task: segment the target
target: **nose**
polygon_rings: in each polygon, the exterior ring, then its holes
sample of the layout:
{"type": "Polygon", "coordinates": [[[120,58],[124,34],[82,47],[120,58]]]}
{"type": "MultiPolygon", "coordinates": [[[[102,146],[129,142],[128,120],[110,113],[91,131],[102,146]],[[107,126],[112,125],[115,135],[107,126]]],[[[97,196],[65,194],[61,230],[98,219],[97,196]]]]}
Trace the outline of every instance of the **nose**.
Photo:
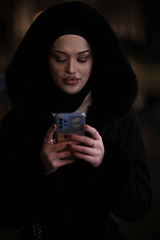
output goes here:
{"type": "Polygon", "coordinates": [[[66,67],[66,72],[70,74],[75,74],[77,70],[76,67],[76,63],[74,59],[68,59],[66,67]]]}

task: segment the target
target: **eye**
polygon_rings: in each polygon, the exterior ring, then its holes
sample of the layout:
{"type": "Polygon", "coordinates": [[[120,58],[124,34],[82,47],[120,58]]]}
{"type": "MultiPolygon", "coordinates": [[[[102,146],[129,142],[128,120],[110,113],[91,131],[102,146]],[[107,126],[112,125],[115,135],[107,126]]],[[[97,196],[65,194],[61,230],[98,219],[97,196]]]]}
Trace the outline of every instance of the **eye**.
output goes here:
{"type": "Polygon", "coordinates": [[[77,61],[82,63],[87,61],[87,59],[77,59],[77,61]]]}
{"type": "Polygon", "coordinates": [[[61,63],[65,62],[66,60],[67,59],[63,56],[61,56],[63,57],[59,56],[52,54],[52,55],[56,62],[61,63]]]}
{"type": "Polygon", "coordinates": [[[87,62],[88,57],[89,59],[90,53],[88,56],[84,56],[82,57],[81,55],[81,57],[77,59],[77,61],[83,63],[87,62]]]}
{"type": "Polygon", "coordinates": [[[89,56],[82,58],[77,59],[77,61],[82,63],[86,62],[90,55],[89,56]]]}
{"type": "Polygon", "coordinates": [[[62,63],[66,61],[66,59],[55,58],[56,62],[62,63]]]}

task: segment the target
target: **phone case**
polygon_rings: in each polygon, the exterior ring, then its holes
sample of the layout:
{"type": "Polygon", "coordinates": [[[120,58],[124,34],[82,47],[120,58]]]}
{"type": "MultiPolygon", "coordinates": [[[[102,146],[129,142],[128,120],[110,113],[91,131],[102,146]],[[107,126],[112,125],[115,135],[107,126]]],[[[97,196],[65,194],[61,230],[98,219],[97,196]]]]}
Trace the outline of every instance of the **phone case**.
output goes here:
{"type": "Polygon", "coordinates": [[[67,140],[67,134],[73,134],[84,135],[84,131],[83,127],[85,123],[86,116],[85,113],[58,113],[60,114],[56,114],[55,118],[55,122],[57,126],[56,135],[56,142],[62,142],[67,140]]]}

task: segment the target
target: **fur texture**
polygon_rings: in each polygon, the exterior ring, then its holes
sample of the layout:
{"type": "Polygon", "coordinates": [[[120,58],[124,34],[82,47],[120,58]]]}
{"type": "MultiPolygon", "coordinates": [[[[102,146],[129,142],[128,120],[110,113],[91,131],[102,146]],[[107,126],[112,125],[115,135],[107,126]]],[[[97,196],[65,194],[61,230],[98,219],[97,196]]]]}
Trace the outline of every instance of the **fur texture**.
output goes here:
{"type": "Polygon", "coordinates": [[[89,6],[81,2],[70,2],[64,3],[63,8],[61,4],[50,8],[42,13],[31,26],[25,36],[16,52],[14,57],[6,73],[6,83],[12,105],[13,110],[18,121],[23,122],[24,127],[35,128],[42,124],[43,121],[47,119],[51,119],[51,114],[46,111],[47,102],[43,98],[46,84],[45,79],[39,79],[40,63],[44,54],[56,37],[59,30],[69,24],[73,24],[73,18],[75,26],[79,26],[84,29],[84,31],[89,32],[87,41],[88,40],[91,46],[93,52],[94,62],[93,73],[94,77],[92,87],[92,91],[93,103],[89,111],[88,116],[89,119],[94,116],[97,120],[98,125],[110,126],[120,121],[128,112],[137,96],[138,85],[136,77],[128,60],[117,38],[112,29],[105,19],[95,10],[89,6]],[[61,10],[61,15],[59,18],[59,7],[61,10]]]}

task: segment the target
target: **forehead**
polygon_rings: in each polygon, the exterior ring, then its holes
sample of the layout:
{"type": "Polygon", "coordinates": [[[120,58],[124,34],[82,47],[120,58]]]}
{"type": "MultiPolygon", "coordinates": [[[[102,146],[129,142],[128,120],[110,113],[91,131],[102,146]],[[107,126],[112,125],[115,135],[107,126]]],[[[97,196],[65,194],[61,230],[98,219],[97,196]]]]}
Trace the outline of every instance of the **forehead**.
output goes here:
{"type": "Polygon", "coordinates": [[[80,52],[81,51],[87,50],[91,51],[91,48],[88,42],[83,37],[76,35],[70,34],[65,35],[61,36],[55,40],[51,47],[52,50],[56,50],[59,49],[66,52],[71,50],[74,51],[80,52]]]}

